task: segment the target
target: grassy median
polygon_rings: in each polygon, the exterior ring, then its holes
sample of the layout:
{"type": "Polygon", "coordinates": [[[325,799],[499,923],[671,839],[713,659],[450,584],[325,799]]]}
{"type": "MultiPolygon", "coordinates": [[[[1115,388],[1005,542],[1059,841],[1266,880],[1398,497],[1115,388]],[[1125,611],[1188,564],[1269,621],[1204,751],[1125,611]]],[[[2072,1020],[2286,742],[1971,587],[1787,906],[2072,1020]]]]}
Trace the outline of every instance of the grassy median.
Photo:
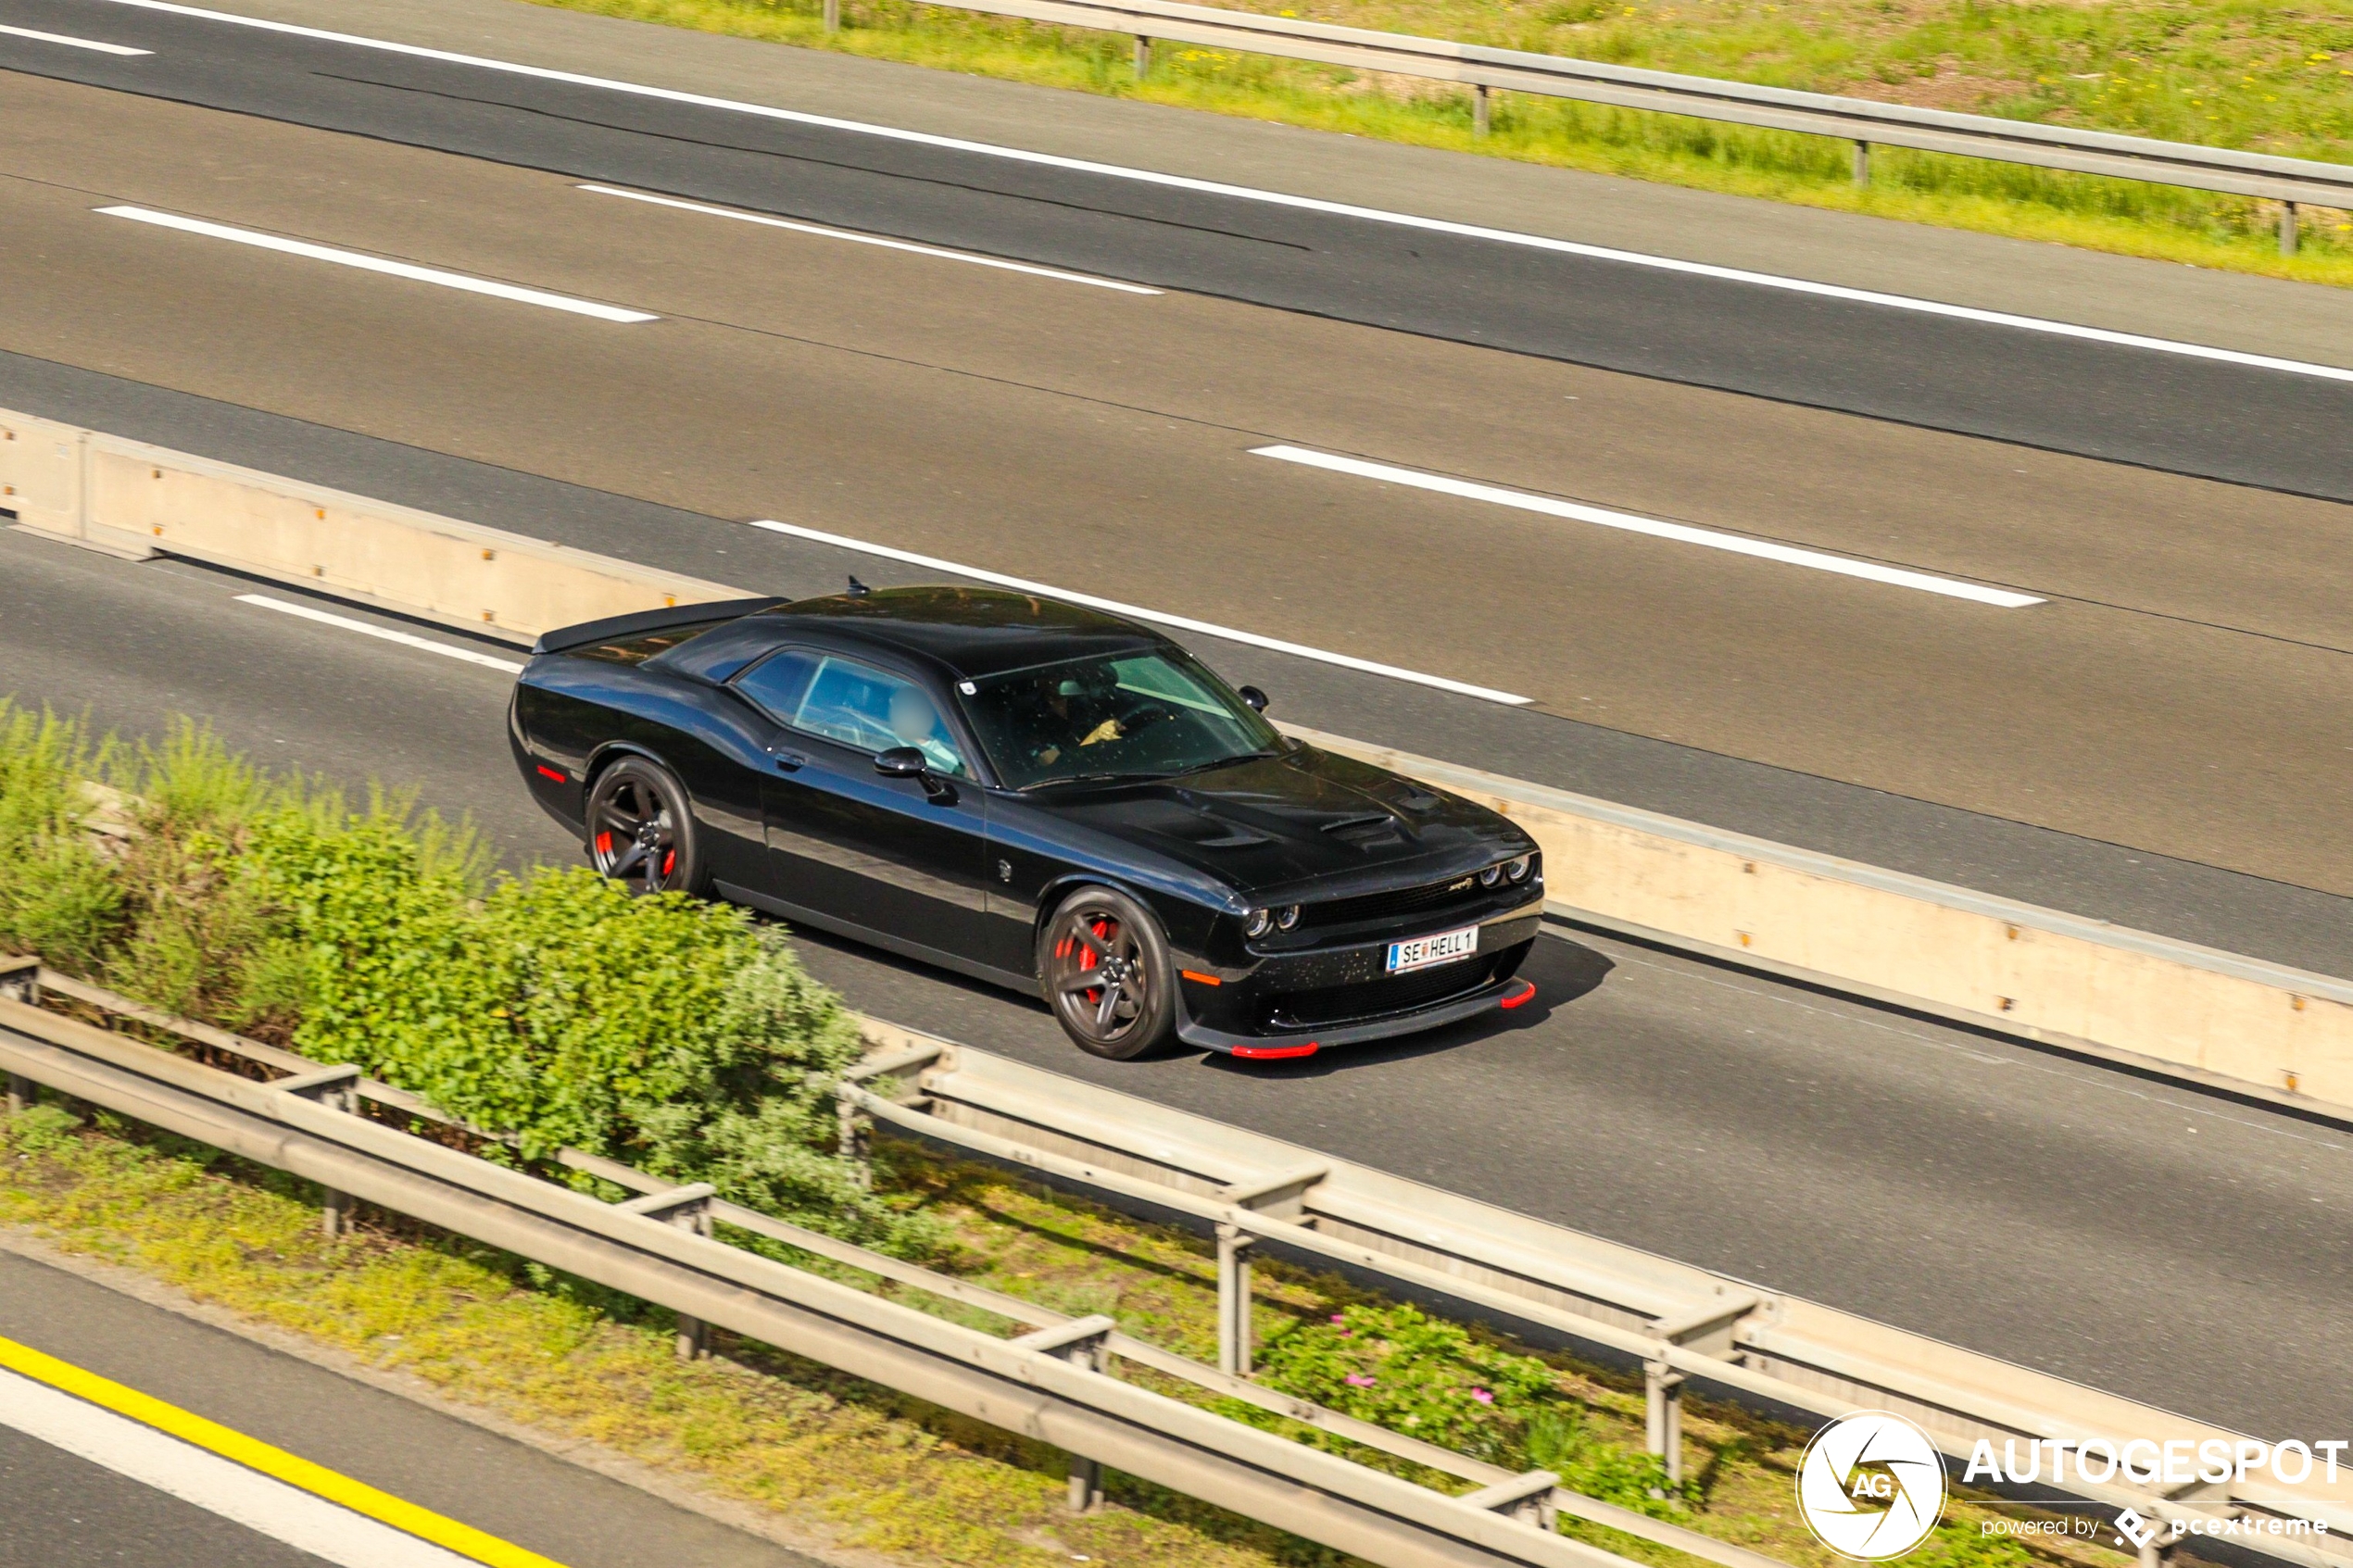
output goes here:
{"type": "MultiPolygon", "coordinates": [[[[1162,45],[1147,78],[1136,79],[1126,36],[1046,27],[890,0],[843,0],[841,31],[823,31],[818,0],[539,0],[539,4],[1327,130],[2192,264],[2344,285],[2353,284],[2353,214],[2307,208],[2299,255],[2277,254],[2277,204],[1951,157],[1878,149],[1869,189],[1854,187],[1848,143],[1508,94],[1495,95],[1492,135],[1475,137],[1467,92],[1452,86],[1189,46],[1162,45]]],[[[2353,158],[2353,17],[2309,0],[1295,0],[1278,14],[1824,93],[2336,161],[2353,158]]]]}

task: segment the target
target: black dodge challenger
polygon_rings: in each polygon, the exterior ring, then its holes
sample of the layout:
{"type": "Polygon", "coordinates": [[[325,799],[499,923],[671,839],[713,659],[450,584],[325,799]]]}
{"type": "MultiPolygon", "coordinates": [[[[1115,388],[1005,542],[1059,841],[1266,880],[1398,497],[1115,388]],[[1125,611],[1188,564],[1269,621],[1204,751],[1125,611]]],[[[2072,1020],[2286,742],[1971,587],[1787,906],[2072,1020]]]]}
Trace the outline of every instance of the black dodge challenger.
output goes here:
{"type": "Polygon", "coordinates": [[[1017,593],[946,586],[865,590],[795,602],[764,599],[689,606],[586,623],[542,636],[513,693],[510,735],[524,778],[544,809],[584,838],[596,868],[636,890],[706,893],[1043,997],[1077,1046],[1105,1058],[1137,1058],[1169,1039],[1243,1057],[1294,1057],[1518,1006],[1535,988],[1514,976],[1538,933],[1542,873],[1535,844],[1503,816],[1390,772],[1286,738],[1262,717],[1263,694],[1227,685],[1164,635],[1116,617],[1017,593]]]}

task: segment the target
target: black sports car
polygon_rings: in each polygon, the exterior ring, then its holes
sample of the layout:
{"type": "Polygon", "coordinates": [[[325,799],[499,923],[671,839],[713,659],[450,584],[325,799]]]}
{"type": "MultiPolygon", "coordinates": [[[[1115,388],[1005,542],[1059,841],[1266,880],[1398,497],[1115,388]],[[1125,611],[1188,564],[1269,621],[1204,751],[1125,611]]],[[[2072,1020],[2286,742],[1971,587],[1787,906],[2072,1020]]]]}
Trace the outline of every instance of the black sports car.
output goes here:
{"type": "Polygon", "coordinates": [[[1286,738],[1262,717],[1264,695],[1230,687],[1163,634],[1121,619],[1030,596],[956,587],[863,590],[804,601],[744,600],[623,616],[547,633],[517,684],[509,721],[517,761],[540,805],[584,838],[597,869],[639,891],[704,892],[1010,986],[1040,993],[1082,1049],[1131,1059],[1169,1039],[1246,1057],[1294,1057],[1520,1005],[1535,988],[1514,976],[1538,933],[1542,878],[1535,844],[1503,816],[1388,771],[1286,738]]]}

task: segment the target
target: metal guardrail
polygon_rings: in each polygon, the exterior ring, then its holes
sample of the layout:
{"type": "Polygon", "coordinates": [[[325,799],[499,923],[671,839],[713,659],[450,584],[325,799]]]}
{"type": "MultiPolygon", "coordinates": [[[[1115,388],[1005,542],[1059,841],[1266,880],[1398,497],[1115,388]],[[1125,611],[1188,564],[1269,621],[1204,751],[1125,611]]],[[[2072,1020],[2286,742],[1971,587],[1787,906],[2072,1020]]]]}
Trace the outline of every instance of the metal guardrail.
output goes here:
{"type": "MultiPolygon", "coordinates": [[[[321,1184],[331,1235],[361,1200],[580,1275],[680,1313],[679,1353],[701,1354],[711,1323],[1052,1445],[1072,1454],[1071,1505],[1092,1506],[1104,1463],[1381,1563],[1625,1568],[1625,1560],[1550,1532],[1559,1513],[1590,1520],[1729,1568],[1774,1568],[1763,1555],[1562,1488],[1549,1472],[1510,1473],[1266,1388],[1250,1380],[1251,1254],[1265,1248],[1384,1279],[1390,1286],[1639,1364],[1645,1374],[1648,1446],[1677,1471],[1682,1388],[1692,1381],[1739,1401],[1831,1418],[1868,1406],[1908,1414],[1957,1460],[1980,1438],[2239,1439],[2240,1435],[1301,1148],[868,1019],[869,1058],[837,1087],[845,1152],[861,1154],[873,1120],[1160,1216],[1192,1220],[1217,1238],[1220,1364],[1214,1369],[1119,1332],[1111,1319],[1069,1316],[725,1202],[702,1183],[683,1188],[597,1156],[564,1150],[559,1161],[638,1195],[614,1205],[442,1146],[392,1123],[463,1124],[394,1086],[149,1009],[23,960],[0,960],[0,1056],[13,1112],[35,1083],[321,1184]],[[1453,1498],[1109,1377],[1123,1360],[1475,1485],[1453,1498]],[[724,1244],[714,1226],[735,1227],[1026,1327],[1003,1340],[724,1244]],[[32,1006],[47,991],[283,1077],[262,1083],[32,1006]]],[[[2330,1532],[2353,1531],[2353,1510],[2335,1490],[2257,1498],[2230,1484],[2170,1488],[2074,1485],[2082,1501],[2178,1526],[2250,1517],[2322,1521],[2330,1532]]],[[[2334,1543],[2252,1535],[2244,1549],[2300,1568],[2353,1568],[2334,1543]]],[[[2168,1549],[2154,1540],[2142,1556],[2154,1568],[2168,1549]]]]}
{"type": "MultiPolygon", "coordinates": [[[[1907,1414],[1957,1461],[1977,1442],[2107,1436],[2238,1440],[2238,1434],[1664,1258],[978,1050],[870,1022],[867,1032],[880,1051],[839,1093],[856,1113],[1151,1213],[1181,1215],[1215,1232],[1223,1298],[1247,1297],[1249,1248],[1261,1246],[1381,1278],[1408,1294],[1556,1336],[1643,1368],[1651,1449],[1672,1465],[1678,1458],[1681,1389],[1688,1381],[1765,1409],[1833,1418],[1865,1407],[1907,1414]]],[[[2148,1487],[2121,1484],[2065,1488],[2086,1503],[2184,1525],[2249,1515],[2320,1520],[2333,1536],[2353,1530],[2353,1486],[2257,1497],[2242,1486],[2148,1487]]],[[[2307,1568],[2347,1568],[2353,1557],[2334,1543],[2253,1537],[2248,1549],[2307,1568]]],[[[1249,1344],[1231,1323],[1220,1347],[1226,1371],[1247,1371],[1249,1344]]]]}
{"type": "Polygon", "coordinates": [[[1555,1533],[1558,1513],[1584,1517],[1728,1568],[1780,1568],[1767,1556],[1560,1488],[1551,1472],[1512,1473],[1277,1392],[1121,1333],[1110,1317],[1075,1318],[723,1201],[707,1183],[677,1186],[603,1158],[565,1150],[559,1161],[637,1195],[612,1204],[405,1131],[410,1117],[458,1129],[463,1124],[349,1065],[328,1066],[146,1008],[23,960],[0,960],[0,1056],[11,1114],[22,1109],[35,1084],[321,1185],[327,1232],[340,1233],[355,1202],[365,1202],[517,1254],[676,1311],[682,1358],[705,1353],[712,1323],[1070,1453],[1070,1504],[1079,1511],[1100,1504],[1107,1465],[1371,1562],[1405,1568],[1633,1568],[1628,1559],[1555,1533]],[[1122,1360],[1473,1484],[1453,1496],[1111,1376],[1122,1360]],[[712,1233],[736,1227],[950,1301],[984,1309],[1026,1330],[1007,1340],[730,1245],[712,1233]],[[262,1081],[40,1008],[44,991],[172,1035],[199,1050],[283,1075],[262,1081]]]}
{"type": "MultiPolygon", "coordinates": [[[[1836,138],[1854,142],[1856,182],[1868,182],[1869,147],[1888,145],[2273,199],[2283,203],[2280,234],[2283,254],[2295,252],[2298,205],[2353,207],[2353,166],[1783,89],[1160,0],[922,0],[922,4],[1135,35],[1138,74],[1149,69],[1151,43],[1160,39],[1454,82],[1473,88],[1476,130],[1486,133],[1491,91],[1504,90],[1836,138]]],[[[838,0],[824,0],[827,29],[838,26],[838,0]]]]}

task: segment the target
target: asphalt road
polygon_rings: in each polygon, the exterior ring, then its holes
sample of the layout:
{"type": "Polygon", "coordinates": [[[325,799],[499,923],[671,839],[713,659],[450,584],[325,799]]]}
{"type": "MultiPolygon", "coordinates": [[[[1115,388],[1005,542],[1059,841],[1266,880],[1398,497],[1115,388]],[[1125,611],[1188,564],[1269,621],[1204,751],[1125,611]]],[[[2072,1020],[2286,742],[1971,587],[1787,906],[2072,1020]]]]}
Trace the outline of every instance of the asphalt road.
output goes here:
{"type": "MultiPolygon", "coordinates": [[[[16,1253],[0,1252],[0,1335],[564,1564],[569,1568],[815,1568],[812,1559],[692,1513],[646,1493],[426,1407],[16,1253]]],[[[291,1568],[321,1561],[264,1534],[0,1424],[0,1566],[54,1568],[65,1563],[147,1568],[291,1568]]]]}
{"type": "MultiPolygon", "coordinates": [[[[1189,295],[1140,295],[593,194],[550,174],[18,75],[0,128],[0,348],[714,518],[774,518],[1525,695],[1549,715],[2089,841],[2326,893],[2353,892],[2353,814],[2344,810],[2347,684],[2342,506],[1189,295]],[[2020,590],[2047,602],[2009,609],[1253,455],[1270,443],[1490,483],[1843,558],[2020,590]],[[123,202],[655,312],[661,320],[623,325],[102,215],[123,202]]],[[[677,565],[699,551],[676,530],[651,524],[599,548],[677,565]]],[[[588,544],[582,525],[555,517],[543,532],[588,544]]]]}
{"type": "Polygon", "coordinates": [[[2353,412],[2353,385],[2118,347],[1390,223],[690,104],[89,0],[8,0],[18,24],[148,49],[137,58],[0,38],[0,64],[32,72],[552,171],[859,228],[1344,320],[2208,477],[2353,500],[2353,457],[2336,436],[2353,412]]]}
{"type": "MultiPolygon", "coordinates": [[[[1550,935],[1529,963],[1541,1006],[1440,1034],[1295,1064],[1246,1065],[1185,1052],[1134,1065],[1084,1059],[1036,1003],[819,938],[799,942],[811,970],[869,1011],[2249,1431],[2337,1430],[2353,1419],[2353,1325],[2342,1311],[2345,1259],[2353,1255],[2353,1137],[2312,1124],[1617,942],[1550,935]]],[[[131,734],[154,734],[176,712],[208,713],[227,741],[288,767],[412,786],[440,809],[468,811],[510,861],[576,859],[577,850],[513,783],[499,725],[508,678],[497,671],[238,602],[240,593],[301,603],[299,596],[176,561],[131,565],[15,533],[0,533],[0,660],[26,697],[79,709],[131,734]]],[[[1202,644],[1214,662],[1244,676],[1225,647],[1202,644]]]]}

